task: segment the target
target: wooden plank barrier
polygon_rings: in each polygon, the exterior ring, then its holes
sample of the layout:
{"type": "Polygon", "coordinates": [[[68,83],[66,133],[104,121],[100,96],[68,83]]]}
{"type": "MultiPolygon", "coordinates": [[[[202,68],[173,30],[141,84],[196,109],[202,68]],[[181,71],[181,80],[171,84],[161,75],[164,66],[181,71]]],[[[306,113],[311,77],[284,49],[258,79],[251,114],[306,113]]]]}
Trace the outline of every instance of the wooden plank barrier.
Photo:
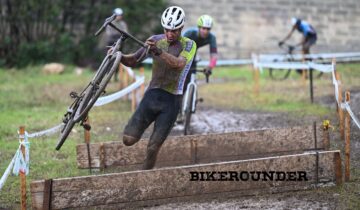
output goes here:
{"type": "Polygon", "coordinates": [[[259,193],[280,192],[292,190],[301,190],[316,187],[323,183],[334,183],[341,184],[342,177],[341,168],[340,151],[307,152],[302,154],[285,155],[263,158],[185,166],[169,167],[144,171],[136,171],[92,176],[52,179],[51,190],[45,188],[45,180],[31,182],[32,207],[34,210],[41,209],[47,209],[50,202],[50,209],[113,209],[132,208],[179,201],[187,201],[195,199],[231,195],[250,195],[259,193]],[[45,197],[51,200],[48,202],[44,201],[45,197]],[[52,195],[46,195],[49,191],[52,195]]]}
{"type": "MultiPolygon", "coordinates": [[[[198,135],[169,137],[164,143],[159,153],[156,165],[158,167],[185,165],[200,163],[207,163],[219,161],[227,161],[254,158],[264,157],[283,154],[290,154],[319,149],[322,150],[327,150],[329,146],[327,135],[322,134],[325,132],[320,125],[317,129],[315,140],[313,126],[299,126],[299,127],[271,129],[240,132],[216,134],[198,135]]],[[[122,141],[98,143],[90,143],[91,159],[92,168],[99,168],[102,162],[104,167],[121,167],[123,171],[140,169],[144,159],[148,141],[149,140],[143,139],[134,145],[129,147],[124,145],[122,141]],[[103,145],[101,153],[100,147],[101,143],[103,145]]],[[[79,168],[89,168],[86,144],[77,145],[77,164],[79,168]]]]}

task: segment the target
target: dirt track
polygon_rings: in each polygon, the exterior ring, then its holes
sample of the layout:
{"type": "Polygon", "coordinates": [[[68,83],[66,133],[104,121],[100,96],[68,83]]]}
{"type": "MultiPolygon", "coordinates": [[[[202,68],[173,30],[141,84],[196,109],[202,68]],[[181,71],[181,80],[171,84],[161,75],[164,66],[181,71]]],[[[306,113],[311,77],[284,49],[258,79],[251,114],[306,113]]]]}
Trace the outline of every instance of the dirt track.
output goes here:
{"type": "MultiPolygon", "coordinates": [[[[349,207],[341,201],[342,197],[336,190],[312,190],[300,192],[293,192],[269,195],[246,197],[241,197],[229,199],[223,198],[212,200],[184,203],[174,203],[153,207],[147,209],[302,209],[306,210],[311,209],[348,209],[349,207]]],[[[299,125],[310,124],[315,120],[319,123],[323,120],[312,116],[307,116],[299,118],[282,113],[237,112],[200,107],[196,114],[193,116],[191,125],[193,134],[215,133],[250,130],[299,125]]],[[[353,122],[351,128],[351,151],[351,167],[360,169],[360,131],[353,122]]],[[[360,93],[352,94],[351,106],[355,115],[360,116],[360,93]]],[[[335,114],[333,97],[328,96],[318,102],[332,108],[335,114]]],[[[360,198],[360,181],[356,178],[352,180],[355,190],[355,197],[360,198]]],[[[178,135],[182,133],[183,125],[176,125],[173,130],[172,135],[178,135]]],[[[338,132],[333,132],[331,139],[338,146],[342,147],[341,143],[337,143],[339,138],[338,132]]],[[[336,115],[334,115],[332,120],[336,123],[336,115]]]]}

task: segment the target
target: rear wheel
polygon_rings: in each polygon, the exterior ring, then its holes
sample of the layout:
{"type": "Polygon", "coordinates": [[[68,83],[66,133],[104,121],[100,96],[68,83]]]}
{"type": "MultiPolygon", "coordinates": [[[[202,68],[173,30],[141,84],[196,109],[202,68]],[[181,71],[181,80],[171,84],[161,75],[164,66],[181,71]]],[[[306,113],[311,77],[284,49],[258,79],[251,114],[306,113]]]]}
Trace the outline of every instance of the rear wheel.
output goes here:
{"type": "Polygon", "coordinates": [[[185,120],[184,131],[184,135],[189,135],[190,133],[190,125],[193,106],[194,88],[195,87],[191,85],[189,88],[189,93],[186,106],[185,113],[185,120]]]}
{"type": "Polygon", "coordinates": [[[71,119],[67,122],[66,122],[60,132],[61,132],[59,141],[58,142],[56,148],[56,150],[59,150],[62,146],[66,139],[70,133],[75,124],[75,122],[71,119]]]}

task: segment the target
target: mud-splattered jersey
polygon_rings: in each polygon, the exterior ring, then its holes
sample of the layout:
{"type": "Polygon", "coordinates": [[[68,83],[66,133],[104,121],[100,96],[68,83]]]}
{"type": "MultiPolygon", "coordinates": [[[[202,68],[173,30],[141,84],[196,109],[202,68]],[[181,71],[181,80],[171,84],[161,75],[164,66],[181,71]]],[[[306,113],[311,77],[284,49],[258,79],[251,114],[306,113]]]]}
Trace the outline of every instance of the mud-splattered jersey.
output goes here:
{"type": "Polygon", "coordinates": [[[159,35],[155,35],[149,38],[156,42],[156,46],[166,52],[172,55],[177,57],[181,56],[186,59],[186,66],[182,69],[176,69],[172,68],[168,65],[158,56],[153,56],[152,74],[152,78],[149,85],[149,88],[160,88],[166,91],[176,95],[182,95],[185,81],[187,75],[191,66],[196,50],[196,43],[192,40],[188,38],[184,37],[180,37],[179,40],[172,43],[168,43],[164,34],[159,35]]]}

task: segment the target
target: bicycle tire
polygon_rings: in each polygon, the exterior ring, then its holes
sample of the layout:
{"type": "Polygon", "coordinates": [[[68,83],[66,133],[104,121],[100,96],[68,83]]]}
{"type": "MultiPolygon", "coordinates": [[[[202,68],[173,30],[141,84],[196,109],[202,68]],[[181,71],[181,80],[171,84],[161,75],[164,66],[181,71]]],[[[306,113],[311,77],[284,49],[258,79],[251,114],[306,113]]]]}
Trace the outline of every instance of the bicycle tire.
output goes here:
{"type": "Polygon", "coordinates": [[[60,137],[58,142],[56,146],[56,150],[60,150],[60,149],[68,136],[70,133],[75,124],[75,123],[71,118],[64,126],[61,131],[60,137]]]}
{"type": "MultiPolygon", "coordinates": [[[[284,80],[288,78],[291,72],[291,69],[277,69],[269,68],[269,73],[270,79],[271,77],[274,81],[275,80],[279,81],[284,80]]],[[[274,60],[275,64],[277,61],[278,60],[274,60]]]]}
{"type": "Polygon", "coordinates": [[[186,135],[190,134],[190,126],[192,111],[193,100],[194,94],[194,87],[192,84],[189,88],[189,93],[187,102],[185,112],[185,120],[184,131],[184,135],[186,135]]]}
{"type": "Polygon", "coordinates": [[[99,73],[99,77],[94,79],[93,83],[98,84],[99,84],[98,89],[94,90],[94,86],[91,85],[85,93],[83,100],[81,100],[78,108],[75,113],[74,120],[76,123],[80,121],[84,118],[100,96],[102,94],[111,78],[115,72],[117,70],[120,63],[121,55],[121,53],[117,53],[116,56],[112,57],[107,65],[105,65],[104,69],[100,75],[99,73]]]}
{"type": "MultiPolygon", "coordinates": [[[[323,73],[324,72],[319,71],[316,75],[316,79],[320,79],[322,77],[323,73]]],[[[324,63],[324,59],[321,57],[317,60],[319,60],[318,63],[322,63],[323,64],[324,63]]]]}

